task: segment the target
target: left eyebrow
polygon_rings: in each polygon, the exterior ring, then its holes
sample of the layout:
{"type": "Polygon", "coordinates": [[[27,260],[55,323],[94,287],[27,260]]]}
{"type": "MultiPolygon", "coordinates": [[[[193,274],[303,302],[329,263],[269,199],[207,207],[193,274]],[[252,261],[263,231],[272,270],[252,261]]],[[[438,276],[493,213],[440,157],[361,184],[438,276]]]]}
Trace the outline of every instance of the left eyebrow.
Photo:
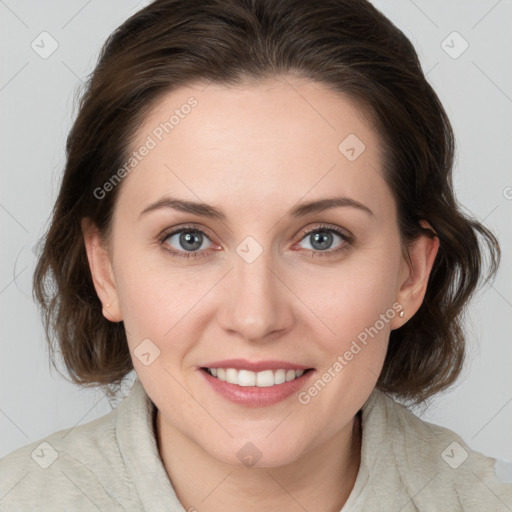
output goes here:
{"type": "Polygon", "coordinates": [[[156,210],[165,208],[172,209],[205,217],[226,221],[226,216],[222,211],[211,205],[204,203],[190,201],[169,197],[165,197],[150,205],[142,211],[138,218],[149,212],[156,210]]]}
{"type": "MultiPolygon", "coordinates": [[[[219,209],[206,203],[189,201],[172,197],[164,197],[144,209],[139,216],[139,218],[143,215],[152,211],[165,208],[172,209],[205,217],[225,221],[227,216],[219,209]]],[[[314,213],[320,212],[337,207],[350,207],[362,210],[374,218],[374,214],[370,208],[356,200],[344,196],[342,197],[326,198],[305,203],[301,203],[293,207],[288,214],[294,217],[302,217],[314,213]]]]}
{"type": "Polygon", "coordinates": [[[291,209],[290,214],[295,217],[301,217],[309,214],[316,213],[337,207],[351,207],[362,210],[371,216],[374,217],[372,210],[365,205],[356,200],[343,196],[341,197],[327,198],[300,204],[291,209]]]}

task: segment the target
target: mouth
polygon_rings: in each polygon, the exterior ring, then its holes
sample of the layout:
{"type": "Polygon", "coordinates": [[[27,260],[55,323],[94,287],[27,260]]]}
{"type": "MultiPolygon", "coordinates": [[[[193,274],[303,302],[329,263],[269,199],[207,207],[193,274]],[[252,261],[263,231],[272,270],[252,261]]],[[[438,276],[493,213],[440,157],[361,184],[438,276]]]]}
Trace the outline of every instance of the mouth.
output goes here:
{"type": "Polygon", "coordinates": [[[204,376],[205,383],[219,396],[238,405],[246,407],[266,407],[287,400],[300,391],[313,377],[316,369],[298,363],[284,360],[263,360],[257,361],[241,358],[211,361],[197,367],[198,372],[204,376]]]}
{"type": "Polygon", "coordinates": [[[200,369],[218,380],[242,387],[259,387],[259,388],[280,386],[288,382],[293,381],[314,370],[314,368],[286,368],[268,369],[260,371],[254,371],[230,367],[201,367],[200,369]]]}

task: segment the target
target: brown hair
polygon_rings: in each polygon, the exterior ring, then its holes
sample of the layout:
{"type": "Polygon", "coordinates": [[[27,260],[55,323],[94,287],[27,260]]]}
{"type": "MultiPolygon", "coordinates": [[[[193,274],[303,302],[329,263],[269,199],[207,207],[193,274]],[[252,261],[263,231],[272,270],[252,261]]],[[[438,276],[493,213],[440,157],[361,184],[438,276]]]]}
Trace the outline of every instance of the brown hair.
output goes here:
{"type": "Polygon", "coordinates": [[[462,212],[453,193],[452,172],[454,153],[454,134],[444,109],[424,75],[413,45],[397,27],[365,0],[156,0],[127,20],[111,34],[102,49],[97,66],[85,85],[76,119],[67,140],[65,173],[34,276],[34,293],[43,310],[45,327],[54,366],[53,334],[73,382],[86,386],[100,384],[111,397],[133,367],[122,322],[111,323],[102,316],[102,307],[93,286],[81,229],[81,219],[88,216],[107,237],[120,184],[99,201],[94,193],[125,163],[135,133],[155,102],[171,90],[196,81],[236,84],[288,74],[318,81],[354,100],[361,110],[369,113],[383,144],[385,177],[397,202],[402,243],[406,245],[423,233],[434,234],[419,225],[421,219],[428,221],[441,241],[422,306],[404,326],[391,332],[386,360],[377,384],[379,389],[417,404],[451,385],[462,371],[465,353],[465,341],[461,316],[481,277],[483,252],[477,234],[481,235],[490,251],[489,279],[496,271],[501,256],[498,241],[487,228],[462,212]]]}

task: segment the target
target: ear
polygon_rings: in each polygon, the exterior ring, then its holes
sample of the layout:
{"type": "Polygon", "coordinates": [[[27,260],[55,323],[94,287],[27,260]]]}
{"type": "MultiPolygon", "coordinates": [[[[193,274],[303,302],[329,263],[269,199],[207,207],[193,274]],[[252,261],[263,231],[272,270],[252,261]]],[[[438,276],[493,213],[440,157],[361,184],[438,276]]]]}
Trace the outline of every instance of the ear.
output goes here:
{"type": "Polygon", "coordinates": [[[122,319],[116,287],[111,257],[107,248],[104,243],[97,227],[90,219],[84,218],[81,222],[82,231],[93,282],[96,292],[103,305],[103,316],[110,321],[119,323],[122,319]]]}
{"type": "MultiPolygon", "coordinates": [[[[423,301],[427,288],[429,278],[439,247],[440,242],[438,237],[430,238],[427,234],[422,234],[409,246],[410,262],[404,257],[402,261],[400,276],[400,288],[396,300],[401,306],[404,313],[403,318],[398,315],[395,316],[391,322],[391,329],[397,329],[407,322],[417,311],[420,307],[423,301]]],[[[422,227],[430,229],[435,232],[431,225],[423,220],[419,222],[422,227]]]]}

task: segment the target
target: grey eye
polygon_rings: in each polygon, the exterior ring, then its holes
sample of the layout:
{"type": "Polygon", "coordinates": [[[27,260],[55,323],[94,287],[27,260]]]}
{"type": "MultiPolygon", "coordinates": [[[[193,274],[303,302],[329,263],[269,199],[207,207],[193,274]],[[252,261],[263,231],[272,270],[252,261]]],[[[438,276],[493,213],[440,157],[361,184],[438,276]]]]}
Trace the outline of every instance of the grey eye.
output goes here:
{"type": "Polygon", "coordinates": [[[198,230],[185,229],[171,234],[165,239],[166,243],[174,248],[174,249],[188,251],[186,252],[196,251],[202,249],[206,249],[209,247],[201,247],[204,241],[209,239],[205,234],[198,230]],[[171,244],[173,239],[176,245],[171,244]]]}
{"type": "Polygon", "coordinates": [[[339,234],[332,230],[324,228],[320,229],[316,229],[308,233],[302,240],[311,241],[308,247],[304,247],[304,248],[312,250],[324,251],[330,249],[334,249],[331,246],[333,242],[333,237],[335,236],[343,240],[343,237],[339,234]]]}

